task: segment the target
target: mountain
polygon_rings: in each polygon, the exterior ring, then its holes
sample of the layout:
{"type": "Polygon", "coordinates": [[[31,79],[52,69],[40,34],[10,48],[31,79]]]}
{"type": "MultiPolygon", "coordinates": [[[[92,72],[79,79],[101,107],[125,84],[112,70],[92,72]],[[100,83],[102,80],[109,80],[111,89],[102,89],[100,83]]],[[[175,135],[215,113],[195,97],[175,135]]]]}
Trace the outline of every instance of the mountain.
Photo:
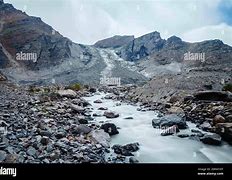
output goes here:
{"type": "Polygon", "coordinates": [[[116,35],[118,36],[113,36],[113,37],[102,40],[99,41],[94,44],[95,47],[100,48],[117,48],[127,44],[132,41],[134,40],[134,36],[120,36],[116,35]]]}
{"type": "MultiPolygon", "coordinates": [[[[92,46],[83,45],[75,43],[65,37],[64,37],[50,26],[42,21],[41,18],[30,16],[23,12],[14,8],[11,4],[7,4],[2,1],[0,3],[0,69],[9,79],[18,83],[25,83],[48,84],[52,82],[67,84],[78,82],[88,84],[99,84],[102,75],[102,71],[110,65],[105,62],[104,56],[102,58],[102,51],[92,46]]],[[[122,79],[122,83],[129,83],[146,79],[144,76],[132,71],[128,76],[122,79]]],[[[122,71],[122,75],[131,70],[123,69],[116,67],[121,69],[114,72],[122,71]]],[[[113,75],[113,71],[109,73],[113,75]]]]}

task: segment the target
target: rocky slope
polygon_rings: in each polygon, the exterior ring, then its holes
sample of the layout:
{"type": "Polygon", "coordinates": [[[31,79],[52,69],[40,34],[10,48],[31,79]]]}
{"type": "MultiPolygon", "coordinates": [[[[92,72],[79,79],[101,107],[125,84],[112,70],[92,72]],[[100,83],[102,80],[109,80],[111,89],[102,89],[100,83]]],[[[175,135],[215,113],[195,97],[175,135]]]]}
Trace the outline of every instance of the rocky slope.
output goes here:
{"type": "MultiPolygon", "coordinates": [[[[87,84],[99,84],[101,76],[101,73],[107,65],[104,62],[104,60],[97,48],[85,45],[77,44],[59,34],[59,33],[50,26],[43,22],[40,18],[29,16],[23,12],[14,8],[11,4],[1,2],[0,7],[0,68],[5,75],[11,80],[18,83],[22,83],[51,84],[52,82],[66,84],[77,82],[87,84]],[[35,59],[19,60],[17,59],[18,53],[37,55],[35,59]]],[[[127,82],[134,78],[132,73],[129,78],[125,78],[123,82],[127,82]]],[[[141,74],[140,78],[144,78],[141,74]]]]}
{"type": "Polygon", "coordinates": [[[102,40],[99,41],[94,44],[95,47],[100,48],[117,48],[125,45],[134,40],[134,36],[116,36],[102,40]]]}

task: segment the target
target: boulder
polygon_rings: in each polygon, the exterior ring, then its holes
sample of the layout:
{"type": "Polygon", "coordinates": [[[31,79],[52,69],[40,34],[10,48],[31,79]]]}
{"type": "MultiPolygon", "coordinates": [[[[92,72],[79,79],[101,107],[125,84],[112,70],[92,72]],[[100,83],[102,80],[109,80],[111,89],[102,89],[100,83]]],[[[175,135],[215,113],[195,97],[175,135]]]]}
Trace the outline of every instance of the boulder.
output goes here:
{"type": "Polygon", "coordinates": [[[100,144],[104,147],[109,148],[110,146],[109,141],[110,143],[110,137],[108,133],[104,132],[104,130],[95,130],[90,133],[89,134],[89,138],[96,143],[100,144]]]}
{"type": "Polygon", "coordinates": [[[86,111],[85,108],[82,107],[74,104],[70,104],[70,108],[75,112],[80,113],[84,113],[86,111]]]}
{"type": "Polygon", "coordinates": [[[154,119],[152,120],[152,124],[154,128],[161,127],[171,127],[175,125],[177,125],[179,129],[186,129],[187,127],[187,125],[184,117],[181,117],[175,114],[169,114],[171,115],[167,115],[162,117],[158,119],[154,119]]]}
{"type": "Polygon", "coordinates": [[[201,138],[200,139],[203,143],[211,145],[221,145],[222,139],[220,135],[213,133],[215,134],[206,134],[201,138]]]}
{"type": "Polygon", "coordinates": [[[119,114],[115,112],[111,111],[105,111],[104,114],[105,117],[108,118],[118,118],[119,116],[119,114]]]}
{"type": "Polygon", "coordinates": [[[135,152],[139,150],[139,143],[131,143],[133,144],[128,144],[123,146],[119,145],[114,145],[112,148],[116,154],[119,154],[125,156],[135,156],[131,153],[134,152],[135,152]]]}
{"type": "Polygon", "coordinates": [[[105,111],[109,109],[106,107],[101,107],[97,109],[100,110],[104,110],[105,111]]]}
{"type": "Polygon", "coordinates": [[[211,124],[208,122],[207,121],[203,122],[200,126],[199,124],[199,128],[203,130],[204,131],[210,131],[212,128],[211,124]]]}
{"type": "Polygon", "coordinates": [[[101,129],[102,129],[111,136],[114,135],[119,134],[119,130],[118,132],[116,125],[112,123],[105,123],[107,124],[103,124],[101,127],[101,129]]]}
{"type": "Polygon", "coordinates": [[[215,125],[219,123],[225,123],[225,118],[224,117],[220,115],[216,115],[213,119],[213,124],[215,125]]]}
{"type": "Polygon", "coordinates": [[[94,103],[98,103],[99,104],[103,102],[99,99],[97,100],[95,100],[94,103]]]}
{"type": "Polygon", "coordinates": [[[76,92],[70,89],[66,89],[68,90],[60,90],[57,92],[60,97],[74,98],[78,97],[77,96],[76,92]]]}
{"type": "Polygon", "coordinates": [[[216,133],[220,134],[224,140],[230,142],[228,143],[232,144],[232,123],[219,123],[217,124],[216,125],[216,133]]]}
{"type": "Polygon", "coordinates": [[[202,91],[195,93],[194,96],[196,100],[200,100],[213,101],[217,101],[232,102],[232,93],[223,91],[202,91]]]}
{"type": "Polygon", "coordinates": [[[86,134],[90,133],[92,129],[89,127],[85,125],[81,124],[82,125],[78,125],[75,130],[76,130],[76,133],[81,134],[86,134]]]}

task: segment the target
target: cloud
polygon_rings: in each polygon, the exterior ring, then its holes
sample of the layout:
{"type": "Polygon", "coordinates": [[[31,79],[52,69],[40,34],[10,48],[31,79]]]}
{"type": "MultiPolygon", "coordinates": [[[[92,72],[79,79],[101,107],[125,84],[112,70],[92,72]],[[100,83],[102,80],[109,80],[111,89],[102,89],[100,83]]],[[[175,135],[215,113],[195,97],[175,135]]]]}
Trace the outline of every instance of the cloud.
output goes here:
{"type": "Polygon", "coordinates": [[[214,39],[219,38],[223,40],[227,43],[231,42],[230,34],[231,26],[222,23],[226,23],[221,11],[218,7],[224,4],[226,0],[106,0],[42,0],[38,2],[38,0],[4,0],[11,2],[19,8],[23,8],[23,5],[29,4],[26,12],[31,15],[41,16],[44,21],[52,26],[62,34],[75,42],[86,44],[92,44],[101,39],[116,35],[134,35],[137,37],[153,31],[160,31],[162,38],[169,38],[172,34],[191,41],[196,40],[200,41],[210,38],[214,39]],[[223,31],[223,27],[225,32],[223,36],[220,36],[220,31],[223,31]],[[206,33],[208,28],[208,34],[206,33]],[[194,35],[195,37],[190,37],[194,35]]]}
{"type": "Polygon", "coordinates": [[[207,26],[191,30],[192,31],[187,32],[182,35],[183,39],[183,40],[191,42],[196,42],[204,40],[217,39],[219,39],[223,41],[224,43],[229,45],[232,46],[232,35],[231,37],[232,31],[232,27],[224,23],[217,25],[207,26]]]}

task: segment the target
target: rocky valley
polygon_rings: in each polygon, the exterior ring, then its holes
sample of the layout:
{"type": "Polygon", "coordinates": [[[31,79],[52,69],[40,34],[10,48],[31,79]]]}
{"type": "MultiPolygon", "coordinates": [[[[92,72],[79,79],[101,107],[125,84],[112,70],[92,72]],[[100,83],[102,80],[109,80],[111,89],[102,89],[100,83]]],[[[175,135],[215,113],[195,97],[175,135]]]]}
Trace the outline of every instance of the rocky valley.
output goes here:
{"type": "Polygon", "coordinates": [[[117,35],[97,42],[93,45],[78,44],[63,36],[57,31],[37,17],[33,17],[15,8],[10,4],[0,1],[0,163],[132,163],[194,162],[202,163],[211,162],[231,163],[232,137],[232,48],[218,39],[192,43],[183,41],[180,37],[172,36],[167,39],[163,39],[157,30],[139,37],[125,35],[121,36],[117,35]],[[118,84],[111,83],[107,84],[101,83],[104,78],[107,80],[116,79],[118,84]],[[24,57],[17,55],[25,53],[24,57]]]}

